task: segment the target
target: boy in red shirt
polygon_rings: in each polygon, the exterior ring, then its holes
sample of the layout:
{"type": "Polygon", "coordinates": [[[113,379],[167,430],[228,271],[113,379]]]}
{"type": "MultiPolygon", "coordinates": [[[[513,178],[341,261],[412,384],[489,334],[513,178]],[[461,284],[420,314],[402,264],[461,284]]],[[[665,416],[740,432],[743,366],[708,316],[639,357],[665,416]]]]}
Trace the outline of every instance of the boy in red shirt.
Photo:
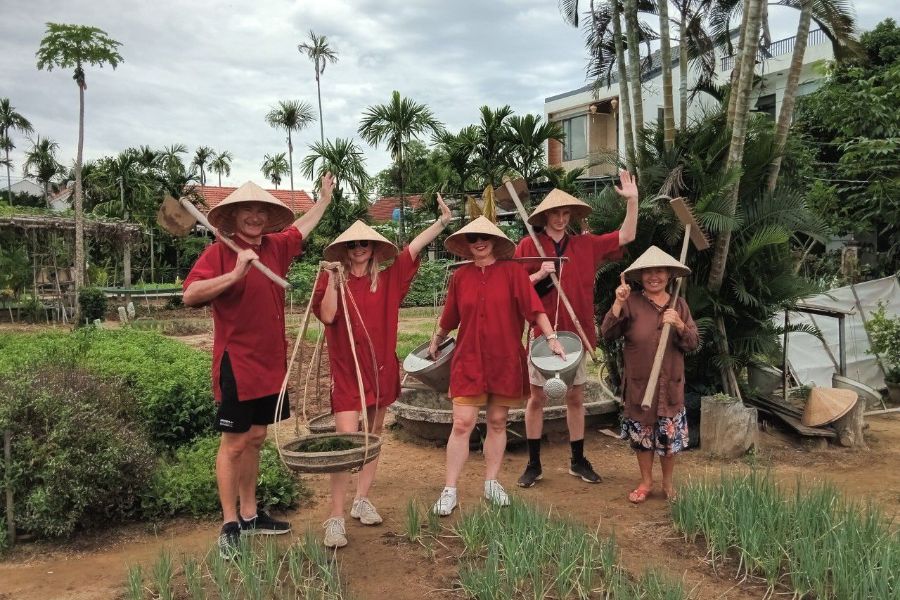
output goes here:
{"type": "MultiPolygon", "coordinates": [[[[292,260],[301,254],[303,240],[318,223],[331,201],[333,178],[329,172],[321,180],[321,200],[296,221],[291,210],[276,198],[252,182],[245,183],[209,212],[209,223],[231,238],[242,250],[237,254],[219,242],[212,243],[198,259],[184,282],[183,303],[191,307],[211,304],[214,324],[212,383],[218,410],[215,427],[222,435],[216,463],[217,482],[224,520],[218,543],[222,557],[234,557],[240,534],[283,534],[290,530],[289,523],[275,520],[263,510],[257,510],[256,493],[260,449],[266,437],[267,426],[275,421],[274,413],[280,387],[286,372],[287,348],[284,321],[284,290],[250,265],[256,259],[282,277],[286,275],[292,260]]],[[[290,416],[287,401],[278,421],[290,416]]]]}
{"type": "MultiPolygon", "coordinates": [[[[587,218],[592,210],[589,205],[558,189],[553,189],[529,217],[529,224],[544,226],[537,236],[547,257],[568,257],[557,276],[593,349],[597,343],[594,309],[594,285],[597,269],[605,262],[622,257],[620,248],[635,239],[638,210],[638,192],[635,179],[624,169],[620,174],[621,186],[614,190],[627,201],[626,215],[620,230],[600,235],[589,233],[570,235],[567,230],[572,221],[587,218]]],[[[586,362],[588,353],[586,352],[566,396],[567,418],[571,449],[570,474],[590,483],[599,483],[601,479],[583,453],[585,412],[583,391],[586,380],[586,362]]],[[[530,394],[526,409],[526,433],[530,459],[517,485],[530,488],[543,477],[539,451],[543,422],[543,409],[546,399],[543,389],[545,379],[529,364],[530,394]]],[[[548,261],[532,266],[526,263],[532,282],[542,301],[545,312],[558,331],[578,332],[565,306],[560,306],[556,289],[548,275],[557,271],[554,262],[548,261]]],[[[520,241],[516,249],[516,257],[540,257],[531,236],[527,236],[520,241]]]]}

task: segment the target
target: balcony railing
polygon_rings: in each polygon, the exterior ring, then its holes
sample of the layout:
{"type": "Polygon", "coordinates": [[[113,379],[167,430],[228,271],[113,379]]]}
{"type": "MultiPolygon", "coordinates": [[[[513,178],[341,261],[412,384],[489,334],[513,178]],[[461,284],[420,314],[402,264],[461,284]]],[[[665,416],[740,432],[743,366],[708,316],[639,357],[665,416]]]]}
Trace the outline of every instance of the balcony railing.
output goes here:
{"type": "MultiPolygon", "coordinates": [[[[771,43],[767,49],[760,48],[757,54],[757,62],[783,55],[792,53],[795,45],[796,36],[792,36],[771,43]]],[[[807,43],[808,46],[823,43],[828,40],[821,29],[816,29],[809,32],[807,43]]],[[[720,71],[730,71],[734,66],[735,59],[734,55],[720,58],[720,71]]]]}

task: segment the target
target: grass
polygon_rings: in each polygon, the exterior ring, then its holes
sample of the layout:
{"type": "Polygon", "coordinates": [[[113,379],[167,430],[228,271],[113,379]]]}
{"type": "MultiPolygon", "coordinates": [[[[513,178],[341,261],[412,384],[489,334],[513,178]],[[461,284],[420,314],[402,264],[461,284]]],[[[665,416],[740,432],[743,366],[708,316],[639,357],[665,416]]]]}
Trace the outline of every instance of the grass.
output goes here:
{"type": "Polygon", "coordinates": [[[202,561],[192,556],[183,556],[178,569],[168,549],[162,549],[152,571],[152,580],[148,582],[140,565],[129,567],[124,596],[130,600],[177,598],[203,599],[207,598],[264,600],[289,599],[341,600],[346,597],[339,570],[332,553],[327,552],[311,532],[307,532],[302,539],[287,548],[280,547],[273,539],[258,544],[247,538],[241,538],[241,552],[234,561],[223,560],[214,546],[202,561]]]}
{"type": "Polygon", "coordinates": [[[704,540],[714,568],[735,567],[735,577],[759,577],[767,583],[769,595],[782,586],[792,591],[796,597],[813,597],[819,599],[861,600],[872,598],[900,598],[900,535],[874,504],[849,501],[830,485],[817,485],[804,490],[799,481],[790,494],[776,484],[770,474],[753,471],[743,475],[723,475],[718,482],[692,482],[682,487],[672,509],[675,527],[689,541],[704,540]]]}

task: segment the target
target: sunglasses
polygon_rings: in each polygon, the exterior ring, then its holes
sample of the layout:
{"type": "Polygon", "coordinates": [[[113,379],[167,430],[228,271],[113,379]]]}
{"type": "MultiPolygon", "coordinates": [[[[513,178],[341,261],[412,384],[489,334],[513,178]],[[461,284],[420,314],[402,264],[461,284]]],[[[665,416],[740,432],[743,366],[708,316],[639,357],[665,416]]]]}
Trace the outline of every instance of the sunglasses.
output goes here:
{"type": "Polygon", "coordinates": [[[487,241],[491,240],[493,236],[488,234],[478,233],[466,233],[465,238],[468,243],[475,243],[478,241],[487,241]]]}
{"type": "Polygon", "coordinates": [[[346,248],[350,250],[354,249],[358,246],[362,248],[366,248],[370,245],[368,240],[361,240],[359,241],[350,241],[345,243],[346,248]]]}

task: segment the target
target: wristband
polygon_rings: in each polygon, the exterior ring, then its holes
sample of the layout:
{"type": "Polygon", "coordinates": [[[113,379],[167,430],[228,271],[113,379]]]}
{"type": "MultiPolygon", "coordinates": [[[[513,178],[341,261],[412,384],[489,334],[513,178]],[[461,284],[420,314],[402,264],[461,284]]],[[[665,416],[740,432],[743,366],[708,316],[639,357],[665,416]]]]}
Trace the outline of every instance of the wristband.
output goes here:
{"type": "Polygon", "coordinates": [[[557,332],[556,334],[555,332],[544,336],[548,341],[553,340],[557,340],[558,338],[557,332]]]}

